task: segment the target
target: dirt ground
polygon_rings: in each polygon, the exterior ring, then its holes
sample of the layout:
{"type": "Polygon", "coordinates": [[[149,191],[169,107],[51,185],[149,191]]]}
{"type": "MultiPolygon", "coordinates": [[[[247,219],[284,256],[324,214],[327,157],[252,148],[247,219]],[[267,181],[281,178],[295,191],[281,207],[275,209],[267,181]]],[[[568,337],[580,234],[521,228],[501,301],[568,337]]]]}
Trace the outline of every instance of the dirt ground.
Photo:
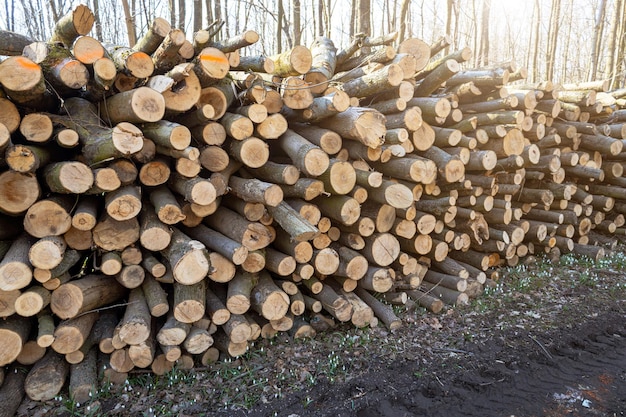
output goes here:
{"type": "Polygon", "coordinates": [[[179,371],[157,379],[142,374],[133,376],[121,390],[111,387],[90,404],[79,406],[63,399],[42,403],[24,402],[17,414],[22,416],[82,415],[142,416],[159,415],[194,416],[353,416],[357,417],[458,416],[504,417],[559,416],[626,416],[626,280],[623,274],[626,257],[620,253],[604,263],[598,264],[566,256],[557,264],[547,260],[533,261],[504,273],[498,286],[466,306],[447,309],[443,314],[434,315],[421,309],[397,310],[406,325],[392,334],[383,328],[356,329],[343,325],[319,334],[315,339],[302,341],[282,335],[276,340],[259,342],[244,357],[188,372],[179,371]]]}

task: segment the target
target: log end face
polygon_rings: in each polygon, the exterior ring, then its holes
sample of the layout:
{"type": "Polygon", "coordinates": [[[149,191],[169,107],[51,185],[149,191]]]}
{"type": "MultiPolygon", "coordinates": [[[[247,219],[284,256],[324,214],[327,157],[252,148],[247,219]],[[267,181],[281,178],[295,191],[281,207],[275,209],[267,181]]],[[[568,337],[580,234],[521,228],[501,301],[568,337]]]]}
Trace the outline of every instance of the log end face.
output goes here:
{"type": "Polygon", "coordinates": [[[68,192],[76,194],[81,194],[89,190],[93,186],[94,180],[94,176],[92,170],[86,165],[80,162],[73,161],[64,164],[61,169],[59,174],[59,178],[68,192]]]}
{"type": "Polygon", "coordinates": [[[180,283],[186,285],[191,285],[199,282],[207,276],[209,272],[209,262],[204,249],[193,249],[185,254],[177,264],[173,266],[173,272],[175,280],[180,283]]]}
{"type": "Polygon", "coordinates": [[[70,89],[76,90],[86,86],[89,80],[89,73],[84,64],[77,60],[69,60],[59,69],[58,79],[63,85],[70,89]]]}
{"type": "Polygon", "coordinates": [[[12,215],[18,215],[28,210],[38,200],[40,193],[40,186],[35,175],[15,172],[10,170],[0,174],[0,211],[12,215]]]}
{"type": "Polygon", "coordinates": [[[50,307],[53,313],[62,319],[68,319],[74,317],[79,314],[81,306],[83,302],[83,296],[82,291],[71,284],[64,284],[52,292],[50,303],[50,307]]]}
{"type": "Polygon", "coordinates": [[[278,320],[284,317],[287,313],[289,309],[289,304],[285,301],[285,297],[279,292],[274,292],[267,297],[264,301],[261,307],[261,314],[265,319],[270,320],[278,320]]]}
{"type": "Polygon", "coordinates": [[[327,170],[330,164],[330,161],[327,153],[322,150],[318,148],[313,148],[305,155],[304,160],[304,170],[307,175],[315,177],[319,176],[327,170]]]}
{"type": "Polygon", "coordinates": [[[15,56],[7,59],[0,64],[0,84],[8,90],[18,92],[25,92],[31,90],[41,82],[43,78],[43,73],[39,65],[28,58],[21,56],[15,56]]]}
{"type": "Polygon", "coordinates": [[[341,217],[342,223],[348,226],[353,224],[359,219],[361,210],[358,201],[351,198],[345,202],[342,207],[341,212],[341,217]]]}
{"type": "Polygon", "coordinates": [[[128,70],[132,76],[140,79],[146,78],[152,75],[154,71],[154,64],[151,57],[147,54],[140,51],[136,51],[128,56],[126,62],[126,66],[128,70]]]}
{"type": "Polygon", "coordinates": [[[204,73],[211,78],[218,79],[223,79],[227,74],[230,68],[230,64],[227,56],[221,51],[213,47],[209,47],[203,49],[197,57],[203,72],[204,73]]]}

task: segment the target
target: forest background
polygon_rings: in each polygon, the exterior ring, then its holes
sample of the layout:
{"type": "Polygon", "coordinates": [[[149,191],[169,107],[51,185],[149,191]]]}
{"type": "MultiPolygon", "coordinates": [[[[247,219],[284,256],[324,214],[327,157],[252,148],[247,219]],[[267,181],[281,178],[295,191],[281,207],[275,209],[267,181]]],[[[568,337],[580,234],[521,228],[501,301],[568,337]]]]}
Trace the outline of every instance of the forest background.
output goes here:
{"type": "MultiPolygon", "coordinates": [[[[444,53],[468,46],[475,53],[469,67],[483,67],[511,61],[528,69],[528,81],[549,80],[560,83],[610,79],[612,88],[623,88],[626,68],[624,51],[626,47],[626,0],[81,0],[94,11],[96,22],[92,35],[108,43],[132,46],[156,16],[168,19],[173,26],[184,30],[190,40],[198,30],[223,21],[223,26],[218,36],[226,38],[251,28],[260,34],[260,42],[250,47],[249,54],[274,54],[298,44],[309,46],[316,36],[329,36],[338,48],[345,47],[358,32],[373,36],[399,31],[398,41],[411,37],[417,37],[431,44],[445,36],[452,42],[444,53]]],[[[0,29],[14,31],[38,40],[47,40],[56,20],[82,1],[76,0],[5,0],[0,12],[0,29]]]]}

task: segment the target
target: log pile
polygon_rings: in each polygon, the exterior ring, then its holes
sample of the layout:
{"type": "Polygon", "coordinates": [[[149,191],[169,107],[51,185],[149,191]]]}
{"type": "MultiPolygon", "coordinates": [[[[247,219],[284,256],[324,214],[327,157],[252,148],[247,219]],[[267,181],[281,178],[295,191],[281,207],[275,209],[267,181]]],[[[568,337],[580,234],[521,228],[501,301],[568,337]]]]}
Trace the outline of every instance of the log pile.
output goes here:
{"type": "Polygon", "coordinates": [[[446,305],[464,304],[497,278],[497,266],[514,265],[527,254],[576,252],[599,259],[605,252],[601,245],[625,234],[626,184],[623,175],[626,91],[607,92],[605,83],[554,86],[551,82],[524,85],[525,70],[512,64],[486,69],[460,69],[472,54],[467,48],[440,58],[441,44],[434,48],[415,38],[393,47],[395,36],[360,39],[339,52],[329,38],[318,38],[309,49],[299,45],[277,56],[245,56],[242,50],[260,38],[253,30],[221,41],[208,29],[194,34],[193,42],[158,18],[133,48],[104,44],[89,36],[94,17],[86,6],[79,6],[58,22],[52,39],[35,43],[0,32],[0,51],[9,56],[0,63],[0,308],[0,367],[16,363],[31,367],[23,383],[26,394],[34,400],[52,399],[69,379],[70,394],[79,402],[87,400],[100,372],[111,381],[122,380],[135,368],[148,368],[161,375],[178,363],[183,368],[243,354],[254,340],[286,332],[295,337],[311,337],[331,320],[362,327],[382,323],[393,331],[402,324],[389,304],[412,302],[437,313],[446,305]]]}

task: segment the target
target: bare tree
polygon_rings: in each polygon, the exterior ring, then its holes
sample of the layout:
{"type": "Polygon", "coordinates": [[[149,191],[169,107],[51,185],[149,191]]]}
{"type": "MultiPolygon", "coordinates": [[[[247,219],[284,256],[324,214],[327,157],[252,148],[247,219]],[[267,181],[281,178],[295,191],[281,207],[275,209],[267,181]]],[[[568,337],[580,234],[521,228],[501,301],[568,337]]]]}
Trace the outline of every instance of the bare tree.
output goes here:
{"type": "Polygon", "coordinates": [[[561,0],[552,0],[550,16],[550,21],[548,33],[548,44],[546,52],[546,72],[545,76],[547,80],[553,80],[556,53],[559,29],[560,29],[560,19],[559,21],[561,0]]]}
{"type": "Polygon", "coordinates": [[[350,17],[349,32],[350,38],[353,38],[356,33],[356,26],[358,3],[359,0],[352,0],[351,3],[351,12],[350,17]]]}
{"type": "Polygon", "coordinates": [[[177,26],[178,28],[183,30],[185,29],[186,13],[186,0],[179,0],[178,3],[178,22],[177,26]]]}
{"type": "Polygon", "coordinates": [[[400,14],[400,26],[399,39],[398,37],[399,42],[401,42],[405,39],[407,26],[408,12],[410,1],[411,0],[403,0],[401,5],[400,14]]]}
{"type": "Polygon", "coordinates": [[[613,86],[615,79],[615,74],[618,51],[616,47],[619,43],[619,39],[623,22],[623,0],[616,0],[608,38],[607,49],[607,60],[604,69],[604,78],[611,79],[611,85],[613,86]]]}
{"type": "Polygon", "coordinates": [[[128,45],[131,47],[135,45],[136,41],[136,36],[134,19],[128,0],[122,0],[122,4],[124,12],[126,26],[128,39],[128,45]]]}
{"type": "Polygon", "coordinates": [[[588,76],[587,75],[588,82],[595,79],[598,68],[600,57],[604,29],[604,25],[606,10],[606,0],[601,0],[597,12],[594,25],[591,59],[591,63],[588,76]]]}
{"type": "Polygon", "coordinates": [[[533,50],[532,71],[532,81],[536,83],[539,79],[539,64],[538,59],[540,39],[540,31],[541,13],[541,9],[540,0],[535,0],[533,10],[533,19],[534,25],[533,29],[534,37],[534,44],[532,48],[528,47],[533,50]]]}
{"type": "MultiPolygon", "coordinates": [[[[565,37],[565,44],[563,50],[562,62],[565,63],[569,62],[569,54],[570,44],[572,33],[573,21],[572,23],[571,18],[566,26],[567,30],[567,34],[565,37]]],[[[565,82],[567,80],[568,72],[567,74],[568,65],[561,65],[561,82],[565,82]]],[[[573,4],[574,0],[569,0],[566,6],[566,9],[564,13],[565,16],[571,16],[573,9],[573,4]]]]}
{"type": "Polygon", "coordinates": [[[276,49],[277,54],[282,52],[282,35],[283,25],[284,13],[283,2],[282,0],[278,0],[278,12],[277,16],[276,37],[277,42],[276,49]]]}
{"type": "Polygon", "coordinates": [[[293,21],[292,19],[293,29],[293,39],[295,45],[300,45],[302,37],[301,18],[301,7],[300,0],[293,0],[292,5],[293,21]]]}
{"type": "Polygon", "coordinates": [[[196,32],[201,29],[202,25],[202,18],[203,14],[202,5],[202,0],[193,0],[193,31],[196,32]]]}
{"type": "Polygon", "coordinates": [[[489,64],[489,34],[490,18],[491,0],[483,0],[482,6],[481,19],[481,26],[480,43],[478,55],[479,59],[478,63],[485,66],[489,64]]]}
{"type": "Polygon", "coordinates": [[[102,25],[100,13],[100,1],[98,0],[93,0],[93,4],[92,4],[94,16],[94,23],[96,34],[97,39],[102,40],[103,40],[102,25]]]}
{"type": "Polygon", "coordinates": [[[213,22],[214,21],[213,12],[213,5],[211,0],[206,0],[205,2],[206,16],[205,23],[207,26],[213,22]]]}
{"type": "Polygon", "coordinates": [[[168,0],[168,7],[170,14],[170,25],[175,28],[176,22],[175,4],[175,0],[168,0]]]}

